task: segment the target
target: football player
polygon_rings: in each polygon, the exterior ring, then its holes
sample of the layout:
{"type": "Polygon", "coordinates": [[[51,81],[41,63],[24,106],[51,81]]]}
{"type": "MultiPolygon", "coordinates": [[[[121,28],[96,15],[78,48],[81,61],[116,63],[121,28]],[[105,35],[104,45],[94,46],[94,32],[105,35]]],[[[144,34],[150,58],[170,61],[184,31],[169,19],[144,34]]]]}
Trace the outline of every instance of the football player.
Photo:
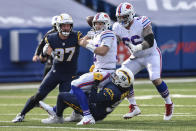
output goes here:
{"type": "MultiPolygon", "coordinates": [[[[165,102],[165,106],[166,112],[165,110],[164,120],[170,120],[172,116],[174,105],[169,95],[169,91],[167,86],[165,82],[161,79],[162,59],[161,53],[154,38],[154,35],[152,29],[151,22],[148,17],[145,16],[135,17],[135,12],[132,4],[125,2],[126,3],[122,3],[117,7],[116,12],[117,22],[115,22],[113,26],[113,30],[116,34],[123,42],[123,43],[127,45],[130,51],[131,55],[129,59],[122,63],[122,67],[126,67],[130,69],[133,73],[134,75],[136,74],[143,69],[146,68],[148,72],[149,76],[150,79],[164,100],[165,102]]],[[[136,104],[136,102],[134,96],[134,91],[132,90],[128,98],[130,105],[129,107],[131,111],[123,116],[126,119],[131,118],[137,115],[141,112],[139,108],[136,104]]]]}
{"type": "MultiPolygon", "coordinates": [[[[110,77],[110,82],[105,85],[102,89],[101,91],[97,92],[97,87],[95,87],[91,88],[91,93],[87,94],[87,98],[89,103],[89,107],[93,117],[94,117],[95,121],[99,121],[102,120],[116,108],[122,101],[125,97],[129,95],[130,89],[134,87],[130,86],[132,85],[134,81],[134,77],[132,73],[129,69],[123,67],[116,70],[114,74],[113,72],[110,77]]],[[[60,92],[58,96],[57,103],[57,109],[55,115],[49,118],[41,120],[43,121],[41,122],[46,124],[59,123],[63,123],[64,121],[63,116],[63,112],[67,107],[71,107],[72,108],[79,114],[84,115],[81,107],[75,95],[71,93],[64,92],[60,92]]],[[[77,125],[96,124],[82,121],[78,123],[77,124],[77,125]]],[[[97,80],[99,79],[94,79],[97,80]]]]}
{"type": "Polygon", "coordinates": [[[82,46],[94,53],[94,66],[93,72],[91,72],[84,74],[77,79],[71,82],[71,88],[76,96],[81,107],[83,111],[84,116],[80,123],[87,123],[85,122],[91,123],[95,123],[95,121],[90,112],[87,99],[84,92],[88,92],[96,82],[94,79],[94,76],[95,72],[99,72],[101,74],[100,77],[103,77],[101,82],[99,83],[100,87],[101,87],[106,84],[109,80],[110,73],[114,72],[116,68],[117,56],[117,40],[115,35],[109,28],[111,24],[110,22],[110,18],[108,14],[103,12],[100,12],[95,15],[92,22],[95,33],[93,37],[91,32],[90,34],[92,35],[87,34],[86,36],[81,39],[80,44],[82,46]]]}
{"type": "Polygon", "coordinates": [[[44,77],[45,77],[47,73],[48,73],[52,66],[53,60],[52,56],[47,56],[49,55],[44,56],[42,52],[43,52],[43,48],[45,45],[46,44],[45,39],[48,35],[52,33],[57,32],[56,25],[57,17],[59,16],[53,16],[52,19],[52,23],[51,21],[52,27],[52,29],[47,32],[44,37],[41,41],[39,45],[37,47],[34,55],[32,59],[33,62],[37,62],[39,60],[42,62],[46,62],[44,69],[44,77]]]}
{"type": "Polygon", "coordinates": [[[53,64],[51,69],[43,80],[36,94],[30,98],[29,98],[24,107],[22,111],[17,115],[15,119],[12,120],[14,123],[23,121],[26,114],[27,113],[33,108],[37,105],[38,105],[40,100],[43,100],[59,83],[59,91],[61,92],[65,92],[70,90],[71,83],[72,79],[72,76],[76,74],[77,66],[77,61],[79,53],[79,47],[80,49],[79,43],[78,45],[81,35],[82,34],[78,31],[74,31],[72,30],[73,26],[73,21],[72,17],[68,14],[64,13],[66,14],[62,14],[58,17],[56,25],[58,32],[53,33],[48,35],[45,39],[46,44],[44,47],[44,54],[46,53],[49,55],[53,54],[54,55],[54,59],[53,64]]]}

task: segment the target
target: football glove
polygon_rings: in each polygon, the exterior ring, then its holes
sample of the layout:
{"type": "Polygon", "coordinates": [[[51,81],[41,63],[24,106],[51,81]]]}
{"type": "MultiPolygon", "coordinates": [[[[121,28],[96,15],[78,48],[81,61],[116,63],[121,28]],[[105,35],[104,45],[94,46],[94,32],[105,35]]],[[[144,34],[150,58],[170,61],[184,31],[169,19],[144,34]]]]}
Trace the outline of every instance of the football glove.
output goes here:
{"type": "Polygon", "coordinates": [[[127,46],[128,46],[131,52],[131,53],[135,53],[141,50],[142,50],[142,44],[135,45],[131,43],[133,42],[126,41],[125,44],[127,46]]]}
{"type": "Polygon", "coordinates": [[[93,71],[95,67],[94,63],[93,66],[92,64],[89,70],[89,72],[93,72],[93,71]]]}
{"type": "Polygon", "coordinates": [[[95,32],[92,28],[91,30],[87,32],[87,36],[91,39],[94,37],[95,33],[95,32]]]}

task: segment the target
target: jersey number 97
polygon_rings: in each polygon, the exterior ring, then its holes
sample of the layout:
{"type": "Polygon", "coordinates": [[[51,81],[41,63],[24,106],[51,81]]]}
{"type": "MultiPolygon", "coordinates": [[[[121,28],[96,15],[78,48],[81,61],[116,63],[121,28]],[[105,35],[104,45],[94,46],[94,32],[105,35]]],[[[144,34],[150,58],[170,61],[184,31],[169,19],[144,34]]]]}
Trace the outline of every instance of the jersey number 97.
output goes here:
{"type": "Polygon", "coordinates": [[[69,54],[66,60],[67,61],[71,61],[75,51],[75,47],[71,47],[67,48],[57,48],[54,50],[56,55],[55,58],[56,60],[57,58],[57,60],[62,62],[64,60],[64,56],[65,54],[69,54]]]}

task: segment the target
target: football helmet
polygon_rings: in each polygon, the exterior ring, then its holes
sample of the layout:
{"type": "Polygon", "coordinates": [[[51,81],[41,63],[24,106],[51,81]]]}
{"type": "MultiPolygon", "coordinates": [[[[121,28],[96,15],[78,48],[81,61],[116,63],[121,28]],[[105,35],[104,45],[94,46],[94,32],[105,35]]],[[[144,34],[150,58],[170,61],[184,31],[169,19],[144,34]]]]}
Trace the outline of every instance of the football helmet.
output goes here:
{"type": "Polygon", "coordinates": [[[134,77],[133,73],[129,69],[125,67],[122,67],[118,69],[114,72],[116,73],[111,74],[112,81],[114,84],[123,88],[127,88],[131,86],[132,85],[134,81],[134,77]]]}
{"type": "Polygon", "coordinates": [[[96,31],[99,31],[97,30],[96,30],[95,23],[98,22],[103,22],[104,24],[104,25],[100,30],[103,31],[110,28],[111,24],[111,22],[110,18],[108,14],[103,12],[99,12],[101,13],[97,13],[94,17],[92,23],[93,25],[93,29],[96,31]]]}
{"type": "Polygon", "coordinates": [[[134,10],[133,5],[127,2],[123,3],[122,3],[119,5],[118,6],[116,10],[116,13],[117,21],[125,27],[127,27],[129,24],[133,19],[135,15],[135,11],[134,10]]]}
{"type": "Polygon", "coordinates": [[[56,26],[58,32],[62,33],[62,35],[67,36],[69,35],[72,30],[73,26],[73,21],[72,17],[68,14],[66,13],[61,14],[57,19],[56,26]],[[61,25],[63,24],[70,24],[71,26],[70,30],[68,31],[64,31],[61,29],[61,25]]]}
{"type": "Polygon", "coordinates": [[[56,24],[57,22],[58,16],[53,16],[52,19],[51,24],[54,29],[57,30],[56,28],[56,24]]]}

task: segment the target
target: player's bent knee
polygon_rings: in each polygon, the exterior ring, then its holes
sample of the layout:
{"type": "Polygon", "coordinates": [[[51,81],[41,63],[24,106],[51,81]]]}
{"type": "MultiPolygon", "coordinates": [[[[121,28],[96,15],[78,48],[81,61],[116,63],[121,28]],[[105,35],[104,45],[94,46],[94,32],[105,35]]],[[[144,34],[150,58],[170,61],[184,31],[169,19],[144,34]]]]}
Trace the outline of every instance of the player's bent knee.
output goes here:
{"type": "Polygon", "coordinates": [[[71,85],[77,87],[79,84],[77,80],[73,80],[71,83],[71,85]]]}

